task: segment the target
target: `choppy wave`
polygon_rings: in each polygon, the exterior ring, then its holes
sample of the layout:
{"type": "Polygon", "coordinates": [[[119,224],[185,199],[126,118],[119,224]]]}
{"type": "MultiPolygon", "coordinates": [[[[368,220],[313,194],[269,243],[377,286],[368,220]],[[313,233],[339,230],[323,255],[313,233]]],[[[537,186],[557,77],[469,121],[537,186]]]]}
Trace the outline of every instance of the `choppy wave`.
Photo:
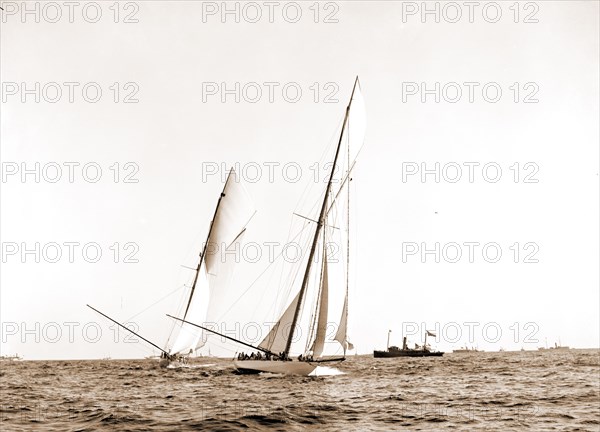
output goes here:
{"type": "Polygon", "coordinates": [[[340,375],[344,374],[344,372],[336,368],[329,367],[325,366],[319,366],[309,375],[314,377],[323,376],[331,376],[340,375]]]}
{"type": "Polygon", "coordinates": [[[600,427],[600,352],[596,350],[572,350],[567,353],[539,352],[450,354],[440,358],[375,359],[370,356],[352,357],[337,367],[318,366],[315,377],[290,377],[278,375],[235,375],[229,360],[212,359],[171,369],[159,368],[157,360],[67,361],[29,361],[0,363],[1,380],[0,431],[104,431],[267,430],[383,430],[567,430],[598,431],[600,427]]]}

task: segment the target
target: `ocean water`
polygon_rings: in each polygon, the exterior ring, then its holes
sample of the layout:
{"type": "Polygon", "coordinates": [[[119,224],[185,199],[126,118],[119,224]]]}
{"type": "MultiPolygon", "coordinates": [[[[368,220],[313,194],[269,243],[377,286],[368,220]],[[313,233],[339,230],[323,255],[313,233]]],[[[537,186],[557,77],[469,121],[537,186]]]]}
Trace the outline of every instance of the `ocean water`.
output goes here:
{"type": "Polygon", "coordinates": [[[229,360],[209,358],[199,359],[186,367],[162,369],[155,360],[37,361],[0,362],[0,380],[1,398],[0,431],[104,431],[273,430],[290,431],[311,430],[328,431],[401,430],[596,431],[600,430],[600,351],[596,350],[553,351],[447,354],[441,358],[415,358],[375,359],[370,356],[352,356],[336,368],[322,369],[323,377],[295,377],[272,375],[235,375],[229,360]]]}

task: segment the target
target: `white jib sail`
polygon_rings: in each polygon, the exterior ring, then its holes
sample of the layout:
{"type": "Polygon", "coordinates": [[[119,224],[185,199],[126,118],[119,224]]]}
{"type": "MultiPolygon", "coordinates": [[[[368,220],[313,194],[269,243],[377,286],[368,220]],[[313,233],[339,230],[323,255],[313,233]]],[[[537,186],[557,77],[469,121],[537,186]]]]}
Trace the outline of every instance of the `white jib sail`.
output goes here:
{"type": "Polygon", "coordinates": [[[288,338],[293,318],[299,299],[299,293],[298,293],[280,318],[271,329],[267,335],[257,347],[277,353],[284,351],[288,338]]]}

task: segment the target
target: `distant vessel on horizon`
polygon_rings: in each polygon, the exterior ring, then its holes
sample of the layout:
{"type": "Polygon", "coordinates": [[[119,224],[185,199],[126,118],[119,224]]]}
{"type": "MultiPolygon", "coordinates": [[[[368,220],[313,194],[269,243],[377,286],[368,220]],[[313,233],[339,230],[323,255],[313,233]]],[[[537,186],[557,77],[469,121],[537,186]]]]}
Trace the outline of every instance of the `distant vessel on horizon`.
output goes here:
{"type": "Polygon", "coordinates": [[[412,357],[427,357],[432,356],[439,357],[443,356],[444,352],[436,351],[431,351],[427,343],[427,335],[435,337],[435,334],[427,330],[425,334],[425,340],[422,346],[415,344],[415,349],[408,348],[406,335],[403,338],[403,345],[401,349],[396,346],[390,346],[389,341],[391,330],[388,330],[388,337],[386,351],[374,350],[373,354],[374,358],[412,357]]]}
{"type": "Polygon", "coordinates": [[[23,359],[22,357],[17,354],[13,354],[15,355],[4,355],[0,356],[0,361],[19,361],[23,359]]]}
{"type": "Polygon", "coordinates": [[[561,343],[560,338],[558,344],[555,341],[554,347],[548,347],[547,344],[547,338],[546,340],[546,346],[544,347],[540,347],[537,349],[541,351],[546,350],[568,350],[571,348],[568,346],[562,346],[561,343]]]}
{"type": "Polygon", "coordinates": [[[453,350],[453,353],[472,353],[483,352],[483,350],[480,350],[474,347],[468,348],[465,344],[465,347],[453,350]]]}

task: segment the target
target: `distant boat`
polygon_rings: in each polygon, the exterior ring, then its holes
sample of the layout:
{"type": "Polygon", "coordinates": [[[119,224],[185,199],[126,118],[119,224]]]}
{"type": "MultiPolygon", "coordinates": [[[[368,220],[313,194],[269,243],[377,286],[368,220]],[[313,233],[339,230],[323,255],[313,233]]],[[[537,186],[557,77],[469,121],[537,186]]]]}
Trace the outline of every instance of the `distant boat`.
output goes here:
{"type": "Polygon", "coordinates": [[[407,343],[407,336],[403,337],[403,345],[401,349],[396,346],[389,346],[389,337],[392,330],[388,330],[388,343],[385,351],[378,350],[374,350],[374,358],[410,357],[416,357],[443,356],[444,352],[436,351],[432,351],[427,344],[427,335],[435,337],[435,334],[426,330],[425,340],[422,346],[415,344],[415,349],[408,348],[407,343]]]}
{"type": "Polygon", "coordinates": [[[484,352],[481,350],[479,350],[474,347],[468,348],[465,344],[465,347],[454,350],[453,349],[453,353],[471,353],[484,352]]]}
{"type": "Polygon", "coordinates": [[[560,343],[560,339],[558,345],[555,341],[555,346],[553,347],[539,347],[538,350],[568,350],[571,348],[568,346],[561,346],[560,343]]]}
{"type": "Polygon", "coordinates": [[[22,357],[17,354],[13,354],[15,355],[4,355],[0,356],[0,361],[19,361],[23,359],[22,357]]]}

